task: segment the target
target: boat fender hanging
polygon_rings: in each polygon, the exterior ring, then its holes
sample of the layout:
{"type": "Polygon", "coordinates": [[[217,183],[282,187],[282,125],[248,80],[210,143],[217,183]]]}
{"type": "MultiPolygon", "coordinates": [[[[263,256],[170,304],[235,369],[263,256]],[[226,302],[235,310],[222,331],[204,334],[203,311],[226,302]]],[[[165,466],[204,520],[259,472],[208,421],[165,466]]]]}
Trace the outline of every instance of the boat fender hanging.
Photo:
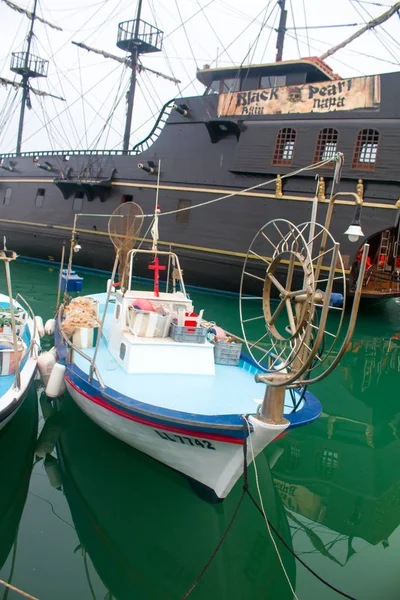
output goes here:
{"type": "Polygon", "coordinates": [[[45,391],[46,395],[50,398],[55,398],[63,394],[65,390],[64,376],[65,370],[65,366],[58,363],[56,363],[53,368],[45,391]]]}
{"type": "Polygon", "coordinates": [[[52,347],[51,351],[43,352],[38,356],[37,363],[38,367],[44,386],[47,386],[51,373],[56,362],[56,349],[52,347]]]}
{"type": "Polygon", "coordinates": [[[49,336],[54,335],[55,327],[55,320],[54,318],[46,321],[44,328],[45,332],[45,334],[49,336]]]}
{"type": "Polygon", "coordinates": [[[58,490],[62,490],[62,481],[61,470],[57,460],[54,456],[49,454],[45,456],[44,465],[45,471],[49,480],[50,485],[54,488],[58,490]]]}
{"type": "Polygon", "coordinates": [[[35,320],[37,329],[40,337],[41,338],[44,336],[45,332],[45,331],[43,323],[43,319],[39,316],[35,316],[35,320]]]}

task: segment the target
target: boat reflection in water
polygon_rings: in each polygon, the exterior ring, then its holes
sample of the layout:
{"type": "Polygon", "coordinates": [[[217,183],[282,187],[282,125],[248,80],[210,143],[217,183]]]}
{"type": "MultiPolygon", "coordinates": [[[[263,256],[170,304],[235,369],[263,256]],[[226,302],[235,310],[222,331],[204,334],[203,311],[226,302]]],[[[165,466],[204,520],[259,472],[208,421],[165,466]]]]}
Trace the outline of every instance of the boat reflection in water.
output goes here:
{"type": "MultiPolygon", "coordinates": [[[[209,503],[197,493],[201,488],[192,489],[194,484],[177,473],[110,436],[94,425],[79,409],[66,394],[56,414],[56,429],[62,423],[61,432],[56,448],[62,484],[80,541],[113,599],[179,598],[187,591],[215,549],[233,514],[241,494],[241,488],[238,484],[226,500],[217,504],[209,503]]],[[[243,599],[293,598],[264,523],[249,497],[245,497],[238,515],[221,548],[193,594],[193,598],[243,599]]],[[[266,510],[272,523],[288,543],[291,538],[282,503],[274,488],[266,456],[261,455],[257,460],[262,493],[266,510]]],[[[296,576],[294,558],[279,544],[288,574],[294,586],[296,576]]],[[[253,472],[251,467],[251,486],[255,490],[253,472]]],[[[51,418],[45,424],[51,429],[51,418]]]]}
{"type": "Polygon", "coordinates": [[[17,413],[8,425],[0,433],[0,568],[0,577],[9,582],[12,578],[19,525],[26,500],[32,470],[38,423],[37,401],[35,391],[31,389],[17,413]]]}
{"type": "MultiPolygon", "coordinates": [[[[388,540],[400,523],[400,403],[399,399],[400,341],[396,335],[390,338],[355,338],[342,360],[336,376],[336,385],[326,384],[318,390],[324,408],[321,418],[307,430],[307,436],[296,431],[276,442],[283,451],[273,469],[273,480],[286,508],[292,532],[298,531],[294,545],[295,552],[307,554],[305,561],[312,565],[312,554],[321,554],[333,564],[344,566],[358,553],[364,565],[375,563],[380,565],[380,575],[366,572],[364,578],[353,577],[363,589],[364,597],[375,598],[384,591],[391,598],[398,597],[400,579],[390,554],[397,552],[397,535],[388,540]],[[386,550],[393,544],[392,552],[386,550]],[[377,556],[383,550],[386,555],[377,556]]],[[[360,597],[360,587],[348,591],[360,597]]],[[[358,573],[360,561],[353,566],[358,573]]]]}

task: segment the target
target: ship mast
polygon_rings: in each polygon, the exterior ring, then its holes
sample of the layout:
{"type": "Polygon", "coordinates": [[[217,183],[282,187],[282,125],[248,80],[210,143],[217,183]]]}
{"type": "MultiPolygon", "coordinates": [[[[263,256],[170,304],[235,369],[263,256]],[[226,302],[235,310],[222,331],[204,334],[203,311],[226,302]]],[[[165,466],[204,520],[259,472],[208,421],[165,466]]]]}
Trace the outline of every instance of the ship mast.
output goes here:
{"type": "Polygon", "coordinates": [[[135,93],[139,54],[145,53],[161,51],[162,45],[163,32],[151,25],[141,19],[142,0],[138,0],[138,6],[136,19],[120,23],[118,27],[118,33],[117,46],[123,50],[130,52],[130,61],[132,69],[129,89],[127,101],[127,110],[124,137],[123,140],[123,151],[127,152],[129,148],[130,134],[135,93]]]}
{"type": "Polygon", "coordinates": [[[281,10],[279,24],[277,31],[278,35],[277,36],[277,40],[276,47],[277,51],[276,58],[276,62],[281,62],[283,53],[284,39],[286,31],[287,11],[285,8],[285,0],[278,0],[277,3],[281,10]]]}
{"type": "Polygon", "coordinates": [[[33,35],[33,31],[36,14],[37,0],[34,0],[34,6],[31,18],[31,23],[27,39],[27,48],[26,52],[18,52],[12,53],[11,64],[10,69],[14,72],[22,76],[22,81],[20,85],[23,89],[18,130],[16,149],[16,153],[20,154],[21,150],[25,110],[25,106],[31,107],[29,93],[30,88],[28,80],[32,77],[47,77],[48,61],[43,60],[38,57],[31,56],[30,52],[33,35]]]}

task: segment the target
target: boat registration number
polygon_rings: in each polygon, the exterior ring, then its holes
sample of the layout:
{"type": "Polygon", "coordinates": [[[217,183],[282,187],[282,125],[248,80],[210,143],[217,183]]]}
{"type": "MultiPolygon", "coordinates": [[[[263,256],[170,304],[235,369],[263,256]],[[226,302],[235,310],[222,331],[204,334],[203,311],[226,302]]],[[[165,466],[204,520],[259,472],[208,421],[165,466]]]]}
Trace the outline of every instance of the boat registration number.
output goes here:
{"type": "Polygon", "coordinates": [[[195,446],[207,449],[216,450],[214,446],[207,440],[201,439],[169,433],[162,431],[154,430],[162,439],[169,441],[182,444],[187,445],[195,446]]]}

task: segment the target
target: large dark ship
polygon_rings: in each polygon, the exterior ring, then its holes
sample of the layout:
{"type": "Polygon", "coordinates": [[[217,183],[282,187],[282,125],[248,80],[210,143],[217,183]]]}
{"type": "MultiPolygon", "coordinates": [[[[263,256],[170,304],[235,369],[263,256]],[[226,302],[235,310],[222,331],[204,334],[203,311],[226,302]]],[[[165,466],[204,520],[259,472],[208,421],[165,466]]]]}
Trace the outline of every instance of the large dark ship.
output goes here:
{"type": "MultiPolygon", "coordinates": [[[[400,183],[398,170],[400,73],[395,73],[342,79],[320,58],[312,57],[290,61],[281,61],[286,19],[285,2],[280,0],[281,16],[278,30],[277,59],[276,63],[216,68],[205,67],[197,71],[197,80],[204,85],[204,95],[175,98],[164,105],[147,136],[132,148],[129,141],[138,62],[141,55],[158,51],[162,47],[163,32],[141,19],[141,0],[135,20],[119,23],[117,47],[128,53],[132,73],[122,150],[66,150],[22,152],[24,107],[29,100],[30,78],[46,76],[47,63],[29,52],[35,14],[34,10],[27,51],[13,54],[11,69],[22,77],[22,105],[16,152],[1,155],[0,186],[0,220],[2,232],[10,238],[18,254],[59,261],[63,239],[68,239],[77,213],[93,214],[76,222],[82,249],[74,262],[94,268],[111,269],[106,220],[98,215],[111,214],[120,203],[134,200],[146,214],[153,213],[158,179],[161,212],[159,244],[178,251],[188,284],[238,292],[243,261],[253,236],[267,220],[286,217],[298,224],[310,220],[314,196],[318,198],[318,220],[323,222],[330,198],[335,194],[332,234],[340,242],[351,294],[360,249],[367,240],[370,245],[368,268],[363,290],[364,297],[400,297],[399,209],[400,183]],[[362,204],[362,237],[347,235],[356,207],[355,198],[359,200],[355,222],[358,228],[362,204]],[[341,169],[336,167],[343,154],[341,169]]],[[[372,28],[395,13],[400,7],[399,2],[371,24],[372,28]]]]}

